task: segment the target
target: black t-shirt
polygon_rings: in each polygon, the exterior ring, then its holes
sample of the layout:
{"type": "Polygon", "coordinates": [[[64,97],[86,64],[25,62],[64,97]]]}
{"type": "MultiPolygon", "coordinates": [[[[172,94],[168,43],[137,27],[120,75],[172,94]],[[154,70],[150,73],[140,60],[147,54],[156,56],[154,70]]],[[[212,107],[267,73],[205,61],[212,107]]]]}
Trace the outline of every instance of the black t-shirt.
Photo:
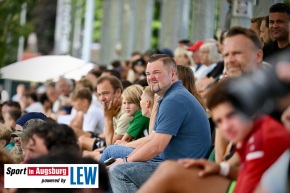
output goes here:
{"type": "Polygon", "coordinates": [[[263,47],[263,60],[273,65],[277,63],[278,57],[280,58],[280,54],[281,52],[285,53],[286,50],[289,50],[290,52],[290,44],[289,44],[283,48],[279,48],[278,46],[278,42],[276,41],[274,41],[267,44],[263,47]]]}

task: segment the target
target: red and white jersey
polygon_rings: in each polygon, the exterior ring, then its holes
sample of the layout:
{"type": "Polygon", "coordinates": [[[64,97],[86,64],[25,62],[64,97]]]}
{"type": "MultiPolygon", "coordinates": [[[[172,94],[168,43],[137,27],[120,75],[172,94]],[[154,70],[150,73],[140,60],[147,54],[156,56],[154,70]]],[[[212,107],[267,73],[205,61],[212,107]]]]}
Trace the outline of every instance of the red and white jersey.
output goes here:
{"type": "Polygon", "coordinates": [[[262,116],[255,120],[252,132],[248,136],[236,150],[240,157],[240,170],[238,176],[237,182],[234,193],[252,193],[261,179],[262,175],[279,157],[289,146],[290,136],[288,130],[280,123],[274,119],[269,116],[262,116]]]}

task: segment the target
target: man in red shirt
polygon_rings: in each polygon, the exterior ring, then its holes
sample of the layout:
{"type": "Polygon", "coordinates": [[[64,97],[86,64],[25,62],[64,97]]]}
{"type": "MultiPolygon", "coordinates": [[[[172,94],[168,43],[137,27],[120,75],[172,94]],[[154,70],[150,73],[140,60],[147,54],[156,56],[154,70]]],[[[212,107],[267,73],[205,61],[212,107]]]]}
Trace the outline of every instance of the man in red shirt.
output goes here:
{"type": "Polygon", "coordinates": [[[240,161],[238,166],[227,162],[223,162],[219,164],[205,160],[184,159],[177,162],[169,161],[164,162],[160,166],[145,184],[141,188],[138,192],[175,192],[180,192],[184,193],[191,192],[197,193],[201,192],[210,193],[212,192],[219,193],[233,192],[238,193],[252,193],[259,182],[263,173],[270,167],[289,146],[290,135],[286,128],[280,123],[269,116],[259,116],[253,119],[246,117],[238,112],[233,105],[228,97],[225,90],[227,81],[223,81],[210,90],[207,99],[207,105],[212,114],[212,118],[220,132],[230,141],[236,145],[237,156],[240,161]]]}

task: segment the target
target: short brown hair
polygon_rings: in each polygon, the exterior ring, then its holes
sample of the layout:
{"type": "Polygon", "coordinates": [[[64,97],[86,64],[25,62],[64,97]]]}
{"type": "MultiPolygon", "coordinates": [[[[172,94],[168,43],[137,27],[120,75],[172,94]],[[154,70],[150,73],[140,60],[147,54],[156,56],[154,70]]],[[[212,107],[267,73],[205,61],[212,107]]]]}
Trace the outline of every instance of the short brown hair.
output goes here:
{"type": "Polygon", "coordinates": [[[239,35],[243,35],[250,39],[252,42],[255,48],[260,49],[258,50],[262,50],[262,46],[260,38],[259,38],[253,30],[246,28],[235,26],[237,27],[234,27],[230,28],[225,37],[225,39],[231,37],[233,37],[239,35]]]}
{"type": "Polygon", "coordinates": [[[257,26],[259,30],[261,23],[263,19],[263,17],[254,17],[256,18],[251,18],[251,23],[256,23],[257,21],[257,26]]]}
{"type": "Polygon", "coordinates": [[[74,91],[71,97],[72,100],[74,101],[78,99],[87,99],[89,102],[90,104],[92,100],[92,94],[90,90],[86,88],[82,88],[84,89],[76,90],[74,91]]]}
{"type": "Polygon", "coordinates": [[[93,86],[90,80],[86,78],[84,78],[80,79],[78,82],[77,80],[77,84],[79,84],[88,89],[92,92],[93,90],[93,86]]]}
{"type": "Polygon", "coordinates": [[[18,118],[20,118],[22,114],[21,110],[17,108],[11,108],[13,109],[9,109],[6,113],[10,116],[8,117],[16,122],[18,118]]]}
{"type": "Polygon", "coordinates": [[[107,76],[103,76],[99,78],[98,77],[97,84],[98,85],[102,83],[107,80],[108,81],[109,81],[113,88],[114,92],[118,89],[122,89],[120,90],[123,91],[123,87],[121,81],[117,78],[114,76],[111,75],[107,76]]]}
{"type": "Polygon", "coordinates": [[[177,71],[177,66],[175,61],[171,56],[164,54],[154,54],[152,55],[151,55],[148,61],[148,63],[150,63],[160,60],[162,61],[164,66],[167,67],[168,70],[172,69],[171,68],[175,69],[176,73],[177,71]]]}

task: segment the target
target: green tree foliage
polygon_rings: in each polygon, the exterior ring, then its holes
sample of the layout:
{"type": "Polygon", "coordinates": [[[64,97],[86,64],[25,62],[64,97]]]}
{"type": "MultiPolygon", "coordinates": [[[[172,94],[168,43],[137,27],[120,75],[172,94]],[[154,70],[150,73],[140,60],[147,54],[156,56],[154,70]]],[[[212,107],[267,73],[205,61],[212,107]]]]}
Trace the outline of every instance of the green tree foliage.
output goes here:
{"type": "Polygon", "coordinates": [[[94,26],[93,41],[96,42],[100,42],[101,35],[102,19],[103,13],[102,0],[95,0],[95,15],[94,26]]]}
{"type": "Polygon", "coordinates": [[[15,62],[17,59],[17,53],[19,38],[21,36],[27,37],[32,30],[32,26],[30,24],[26,24],[23,26],[20,25],[20,19],[22,7],[23,3],[27,3],[27,10],[31,7],[36,0],[2,0],[0,3],[0,25],[2,29],[0,32],[0,68],[8,64],[15,62]]]}
{"type": "Polygon", "coordinates": [[[159,30],[161,26],[160,17],[161,4],[159,0],[156,0],[155,3],[154,9],[154,13],[152,25],[152,32],[151,47],[155,49],[158,47],[158,40],[159,34],[159,30]]]}

